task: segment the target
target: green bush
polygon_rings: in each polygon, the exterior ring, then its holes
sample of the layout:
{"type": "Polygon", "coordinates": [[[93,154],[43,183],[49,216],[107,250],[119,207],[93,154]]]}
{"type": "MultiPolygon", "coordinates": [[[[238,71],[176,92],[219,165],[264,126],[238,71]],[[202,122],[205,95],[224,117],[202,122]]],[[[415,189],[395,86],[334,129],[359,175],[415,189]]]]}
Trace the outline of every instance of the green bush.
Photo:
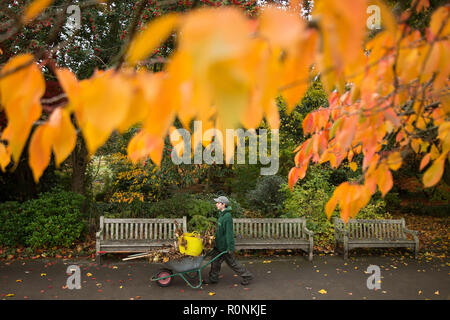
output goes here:
{"type": "Polygon", "coordinates": [[[70,247],[75,241],[80,240],[83,232],[86,226],[86,220],[81,212],[85,198],[77,193],[63,191],[59,189],[53,189],[52,191],[39,194],[38,198],[21,203],[17,202],[6,202],[0,204],[0,245],[11,247],[19,245],[29,246],[31,249],[44,248],[48,248],[59,246],[70,247]]]}
{"type": "Polygon", "coordinates": [[[258,179],[260,175],[260,165],[242,164],[234,164],[233,167],[233,175],[225,180],[225,188],[231,190],[238,200],[245,205],[247,204],[247,198],[246,196],[247,192],[255,188],[258,179]]]}
{"type": "Polygon", "coordinates": [[[260,212],[264,214],[264,216],[268,217],[272,216],[275,217],[279,216],[282,211],[283,207],[283,202],[285,199],[285,193],[281,189],[282,184],[285,183],[284,179],[279,176],[275,175],[269,176],[264,176],[259,179],[257,183],[255,188],[247,193],[248,205],[251,210],[260,212]]]}
{"type": "Polygon", "coordinates": [[[188,225],[188,230],[190,231],[194,231],[203,232],[211,228],[214,228],[216,224],[217,220],[217,218],[213,217],[208,217],[201,215],[195,215],[189,220],[188,225]]]}
{"type": "Polygon", "coordinates": [[[9,201],[4,203],[0,203],[0,246],[12,247],[18,245],[25,245],[26,239],[27,234],[25,229],[27,225],[31,219],[29,214],[23,211],[20,203],[15,201],[9,201]]]}
{"type": "Polygon", "coordinates": [[[75,241],[80,240],[82,234],[86,226],[86,222],[81,211],[85,198],[79,194],[55,189],[50,192],[40,194],[38,199],[31,200],[22,204],[23,211],[32,218],[25,228],[27,233],[26,244],[33,248],[50,248],[56,246],[70,247],[75,241]]]}
{"type": "MultiPolygon", "coordinates": [[[[330,170],[326,170],[316,167],[311,167],[307,177],[295,186],[292,192],[287,185],[283,185],[282,189],[287,197],[284,203],[284,213],[282,217],[290,218],[305,217],[307,221],[307,228],[315,233],[315,243],[320,246],[327,245],[331,245],[334,241],[334,232],[333,217],[339,217],[339,212],[337,208],[328,221],[325,212],[325,205],[331,196],[334,189],[332,182],[334,179],[330,170]]],[[[376,219],[391,218],[390,214],[386,212],[386,204],[384,200],[375,195],[368,205],[359,212],[356,219],[376,219]]]]}

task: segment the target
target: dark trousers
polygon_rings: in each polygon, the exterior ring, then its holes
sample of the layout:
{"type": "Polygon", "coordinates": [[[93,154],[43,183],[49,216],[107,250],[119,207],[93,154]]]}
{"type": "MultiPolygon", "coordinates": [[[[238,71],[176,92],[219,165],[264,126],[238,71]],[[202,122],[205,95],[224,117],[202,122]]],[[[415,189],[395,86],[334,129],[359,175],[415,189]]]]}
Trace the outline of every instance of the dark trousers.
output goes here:
{"type": "MultiPolygon", "coordinates": [[[[212,282],[217,282],[219,279],[219,273],[221,268],[221,264],[225,261],[228,266],[235,272],[240,276],[245,279],[249,280],[253,279],[253,275],[240,263],[235,259],[234,253],[225,253],[217,259],[211,263],[211,269],[209,275],[209,280],[212,282]]],[[[215,257],[222,252],[215,248],[209,253],[213,259],[215,257]]]]}

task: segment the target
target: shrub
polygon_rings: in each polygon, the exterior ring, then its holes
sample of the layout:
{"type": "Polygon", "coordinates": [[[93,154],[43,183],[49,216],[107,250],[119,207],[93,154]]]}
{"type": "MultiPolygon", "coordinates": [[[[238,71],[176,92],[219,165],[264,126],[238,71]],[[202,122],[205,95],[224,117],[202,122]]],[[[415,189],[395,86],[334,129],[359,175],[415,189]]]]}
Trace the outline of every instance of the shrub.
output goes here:
{"type": "Polygon", "coordinates": [[[86,222],[81,212],[84,201],[84,197],[76,193],[63,191],[58,189],[54,189],[50,192],[40,194],[38,199],[31,200],[26,202],[22,205],[24,211],[27,215],[32,216],[32,219],[25,228],[27,233],[26,244],[33,248],[48,248],[56,246],[61,246],[70,247],[75,241],[79,240],[86,226],[86,222]]]}
{"type": "MultiPolygon", "coordinates": [[[[283,185],[282,189],[286,195],[286,199],[284,202],[284,213],[282,217],[290,218],[305,217],[307,221],[307,228],[315,233],[315,243],[320,246],[330,246],[334,240],[334,232],[333,217],[339,217],[339,211],[335,210],[330,220],[327,219],[324,208],[334,189],[332,182],[334,178],[329,170],[325,170],[315,167],[311,167],[307,177],[295,186],[292,192],[287,185],[283,185]]],[[[358,213],[356,219],[377,219],[390,218],[390,214],[386,212],[386,204],[384,200],[374,195],[372,201],[358,213]]]]}
{"type": "Polygon", "coordinates": [[[225,188],[232,190],[233,193],[240,202],[246,204],[247,200],[246,193],[255,188],[258,179],[260,175],[260,165],[239,164],[235,164],[233,167],[233,175],[225,180],[225,188]]]}
{"type": "Polygon", "coordinates": [[[15,201],[9,201],[4,203],[0,203],[0,245],[4,246],[11,247],[18,245],[25,245],[26,237],[26,231],[25,229],[28,223],[31,219],[29,215],[25,212],[23,210],[20,203],[15,201]]]}
{"type": "Polygon", "coordinates": [[[248,204],[251,210],[255,210],[260,212],[267,216],[279,216],[283,208],[283,202],[285,199],[285,193],[280,189],[284,181],[280,176],[274,175],[269,176],[264,176],[259,179],[257,183],[255,188],[247,193],[248,204]]]}

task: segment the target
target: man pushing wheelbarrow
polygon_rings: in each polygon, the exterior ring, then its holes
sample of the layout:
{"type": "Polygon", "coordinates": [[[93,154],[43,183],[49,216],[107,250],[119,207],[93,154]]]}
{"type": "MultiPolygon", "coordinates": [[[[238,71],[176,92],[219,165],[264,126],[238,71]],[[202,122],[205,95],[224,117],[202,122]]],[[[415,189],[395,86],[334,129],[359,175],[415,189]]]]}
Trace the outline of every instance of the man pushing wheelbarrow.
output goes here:
{"type": "Polygon", "coordinates": [[[225,251],[227,252],[221,255],[211,263],[211,268],[209,274],[209,279],[205,279],[204,283],[209,284],[217,283],[219,280],[219,273],[224,260],[228,266],[242,278],[241,285],[248,285],[253,278],[252,273],[247,270],[244,266],[235,259],[234,252],[234,239],[233,222],[231,213],[232,209],[228,198],[224,196],[221,196],[215,199],[216,207],[219,211],[219,215],[215,231],[215,244],[213,249],[207,254],[214,257],[220,254],[221,252],[225,251]]]}
{"type": "MultiPolygon", "coordinates": [[[[188,255],[180,259],[178,259],[163,261],[165,268],[161,269],[151,280],[156,281],[159,286],[166,287],[170,285],[172,280],[175,276],[179,276],[192,288],[199,288],[203,283],[208,284],[218,283],[221,266],[224,260],[230,268],[242,277],[241,285],[248,285],[254,276],[242,265],[234,258],[234,240],[233,223],[229,201],[226,197],[222,196],[214,200],[219,211],[219,216],[215,230],[215,239],[214,248],[205,255],[200,255],[203,249],[203,245],[198,245],[200,240],[197,233],[185,234],[182,236],[188,243],[179,246],[181,253],[188,255]],[[201,271],[211,263],[211,268],[209,274],[209,279],[202,281],[201,271]],[[201,264],[206,256],[212,256],[211,261],[206,264],[201,264]],[[195,280],[198,276],[198,285],[192,284],[190,280],[195,280]]],[[[149,254],[139,254],[123,259],[126,260],[133,259],[137,257],[147,256],[149,254]]]]}

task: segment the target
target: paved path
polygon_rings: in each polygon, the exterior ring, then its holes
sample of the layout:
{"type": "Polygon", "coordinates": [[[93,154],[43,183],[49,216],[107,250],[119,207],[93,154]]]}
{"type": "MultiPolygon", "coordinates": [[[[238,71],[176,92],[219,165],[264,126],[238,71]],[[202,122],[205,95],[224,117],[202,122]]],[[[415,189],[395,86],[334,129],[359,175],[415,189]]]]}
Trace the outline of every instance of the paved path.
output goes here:
{"type": "MultiPolygon", "coordinates": [[[[446,258],[421,259],[415,260],[409,257],[403,257],[400,252],[398,256],[362,256],[354,257],[345,262],[341,256],[315,256],[313,262],[307,261],[304,256],[268,257],[238,257],[255,275],[255,280],[247,287],[240,285],[240,280],[224,263],[219,284],[204,285],[199,289],[190,289],[180,277],[176,277],[169,287],[161,288],[149,280],[161,266],[147,263],[144,259],[124,262],[116,258],[105,259],[104,264],[98,265],[91,260],[76,259],[70,260],[52,259],[4,261],[0,261],[0,298],[5,300],[40,299],[51,300],[78,299],[91,300],[114,299],[127,300],[131,299],[152,300],[158,299],[169,300],[175,299],[210,300],[218,299],[249,300],[336,299],[354,300],[397,299],[415,299],[450,300],[450,264],[446,258]],[[69,265],[79,265],[81,272],[81,290],[71,290],[66,287],[67,276],[66,271],[69,265]],[[370,264],[380,266],[381,276],[381,288],[377,290],[368,290],[367,285],[367,278],[372,275],[365,272],[370,264]]],[[[209,266],[202,271],[205,277],[209,271],[209,266]]]]}

